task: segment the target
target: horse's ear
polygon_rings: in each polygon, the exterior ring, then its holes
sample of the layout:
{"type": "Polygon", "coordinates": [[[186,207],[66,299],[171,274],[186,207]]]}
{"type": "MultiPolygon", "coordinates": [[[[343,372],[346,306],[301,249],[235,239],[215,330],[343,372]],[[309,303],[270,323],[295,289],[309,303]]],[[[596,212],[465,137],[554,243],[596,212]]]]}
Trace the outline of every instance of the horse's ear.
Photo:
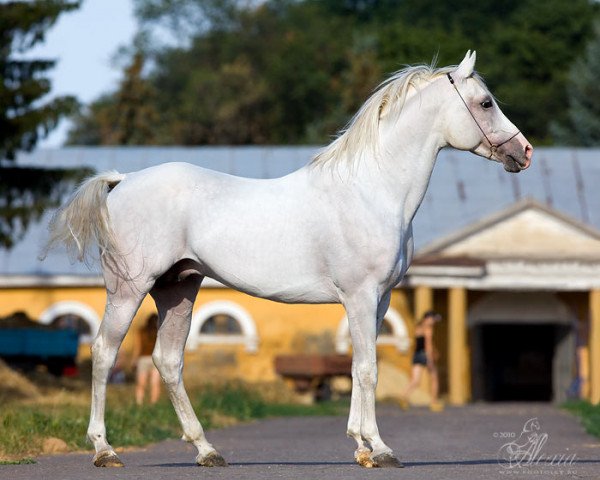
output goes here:
{"type": "Polygon", "coordinates": [[[474,51],[472,52],[469,50],[460,64],[455,71],[455,75],[457,80],[463,80],[470,77],[473,73],[475,65],[476,57],[476,52],[474,51]]]}

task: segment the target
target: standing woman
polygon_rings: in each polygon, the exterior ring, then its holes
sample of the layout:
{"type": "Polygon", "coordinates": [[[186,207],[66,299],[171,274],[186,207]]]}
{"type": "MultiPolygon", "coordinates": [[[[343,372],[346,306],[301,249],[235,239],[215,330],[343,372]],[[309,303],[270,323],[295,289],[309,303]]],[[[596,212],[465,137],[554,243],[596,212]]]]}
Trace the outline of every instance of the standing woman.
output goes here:
{"type": "Polygon", "coordinates": [[[424,314],[415,327],[415,350],[412,361],[411,380],[401,395],[400,400],[400,406],[404,409],[408,409],[409,405],[408,397],[417,386],[418,386],[425,368],[428,370],[430,377],[430,392],[431,398],[430,409],[433,411],[439,411],[443,410],[443,404],[438,400],[439,386],[437,367],[435,363],[436,357],[433,341],[434,325],[442,319],[441,315],[434,311],[430,310],[424,314]]]}
{"type": "Polygon", "coordinates": [[[153,404],[157,402],[160,396],[160,375],[153,362],[152,355],[157,337],[158,323],[158,316],[155,314],[149,316],[145,325],[136,332],[134,347],[133,361],[136,366],[136,386],[135,395],[137,404],[142,405],[144,401],[146,385],[150,383],[150,403],[153,404]]]}

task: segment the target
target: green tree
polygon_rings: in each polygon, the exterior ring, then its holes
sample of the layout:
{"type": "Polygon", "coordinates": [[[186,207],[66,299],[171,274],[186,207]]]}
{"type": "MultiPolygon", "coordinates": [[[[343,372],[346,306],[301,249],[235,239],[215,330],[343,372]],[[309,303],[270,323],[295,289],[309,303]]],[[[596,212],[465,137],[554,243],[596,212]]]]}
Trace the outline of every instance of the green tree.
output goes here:
{"type": "Polygon", "coordinates": [[[33,2],[10,2],[0,4],[0,74],[2,78],[2,84],[0,88],[0,161],[13,160],[18,150],[32,150],[40,137],[46,135],[57,123],[60,118],[74,111],[76,100],[72,97],[59,97],[41,104],[40,100],[50,91],[50,81],[42,75],[53,67],[55,62],[51,60],[27,60],[18,58],[19,55],[43,40],[46,32],[55,22],[61,13],[78,8],[79,3],[56,0],[45,0],[33,2]]]}
{"type": "Polygon", "coordinates": [[[556,137],[563,144],[589,147],[600,145],[600,21],[595,26],[595,36],[588,44],[584,53],[575,63],[570,70],[567,88],[568,103],[569,107],[567,111],[568,118],[562,125],[555,123],[552,128],[556,137]]]}
{"type": "Polygon", "coordinates": [[[156,101],[154,88],[143,76],[145,59],[144,54],[139,51],[134,54],[130,64],[124,70],[124,77],[116,93],[104,95],[90,105],[86,110],[78,112],[74,118],[75,127],[69,131],[67,144],[90,145],[98,144],[119,145],[154,144],[155,130],[159,117],[155,107],[156,101]]]}
{"type": "MultiPolygon", "coordinates": [[[[286,0],[265,2],[254,8],[231,9],[234,2],[205,2],[216,5],[211,12],[211,29],[201,28],[186,45],[147,48],[152,56],[153,72],[146,78],[159,94],[152,102],[159,117],[152,138],[141,139],[140,143],[181,144],[186,145],[209,144],[229,144],[300,143],[304,140],[310,127],[336,109],[340,99],[339,84],[343,67],[347,62],[343,35],[333,39],[330,32],[346,30],[342,21],[323,16],[319,6],[286,0]],[[217,12],[218,5],[225,10],[221,15],[217,12]]],[[[120,143],[102,133],[106,118],[115,107],[114,101],[122,92],[123,86],[119,91],[104,97],[76,120],[75,132],[69,139],[71,144],[100,138],[100,143],[120,143]]],[[[160,23],[160,19],[152,17],[151,24],[160,23]]],[[[190,0],[188,6],[203,3],[190,0]]]]}
{"type": "Polygon", "coordinates": [[[50,81],[43,75],[54,66],[55,61],[42,59],[22,59],[20,55],[44,39],[45,33],[55,22],[61,13],[71,11],[79,7],[79,3],[56,0],[41,0],[32,2],[12,2],[0,3],[0,218],[0,247],[10,248],[23,234],[31,221],[40,217],[46,207],[56,204],[66,183],[79,176],[78,172],[61,170],[23,168],[13,165],[17,151],[29,151],[56,126],[60,118],[73,112],[77,104],[75,98],[66,96],[44,101],[50,90],[50,81]]]}

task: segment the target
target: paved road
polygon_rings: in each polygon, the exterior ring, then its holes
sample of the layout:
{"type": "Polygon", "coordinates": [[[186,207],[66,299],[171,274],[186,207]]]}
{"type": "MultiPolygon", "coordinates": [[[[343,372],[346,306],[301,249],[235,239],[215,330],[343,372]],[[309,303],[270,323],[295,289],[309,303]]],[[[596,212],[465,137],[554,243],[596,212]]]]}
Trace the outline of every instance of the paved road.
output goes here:
{"type": "Polygon", "coordinates": [[[90,453],[40,457],[35,465],[9,466],[0,467],[0,480],[33,479],[37,480],[128,479],[240,479],[249,480],[282,479],[374,479],[430,480],[443,479],[500,479],[513,478],[534,480],[582,478],[600,479],[600,440],[586,435],[577,421],[571,415],[547,405],[515,405],[477,405],[461,408],[450,408],[438,415],[421,408],[404,412],[392,407],[380,407],[378,417],[383,437],[407,466],[403,469],[363,469],[352,462],[353,442],[345,437],[345,417],[284,418],[267,420],[210,432],[209,438],[231,464],[229,468],[207,469],[194,466],[194,448],[178,440],[169,440],[140,451],[124,452],[120,456],[127,466],[123,469],[99,469],[92,466],[90,453]],[[514,443],[527,446],[522,448],[521,465],[499,464],[498,457],[502,444],[514,443]],[[528,435],[535,434],[529,442],[523,437],[519,438],[526,422],[533,417],[538,417],[538,426],[534,425],[528,435]],[[556,458],[553,466],[546,461],[549,457],[556,458]]]}

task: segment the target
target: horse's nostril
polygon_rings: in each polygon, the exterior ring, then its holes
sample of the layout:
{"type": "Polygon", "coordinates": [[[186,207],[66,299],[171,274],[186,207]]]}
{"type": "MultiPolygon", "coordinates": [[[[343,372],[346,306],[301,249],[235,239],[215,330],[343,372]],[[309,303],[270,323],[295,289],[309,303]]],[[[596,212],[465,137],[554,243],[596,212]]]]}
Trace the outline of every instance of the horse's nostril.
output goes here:
{"type": "Polygon", "coordinates": [[[525,155],[528,161],[530,161],[532,157],[533,153],[533,148],[529,143],[525,148],[525,155]]]}

